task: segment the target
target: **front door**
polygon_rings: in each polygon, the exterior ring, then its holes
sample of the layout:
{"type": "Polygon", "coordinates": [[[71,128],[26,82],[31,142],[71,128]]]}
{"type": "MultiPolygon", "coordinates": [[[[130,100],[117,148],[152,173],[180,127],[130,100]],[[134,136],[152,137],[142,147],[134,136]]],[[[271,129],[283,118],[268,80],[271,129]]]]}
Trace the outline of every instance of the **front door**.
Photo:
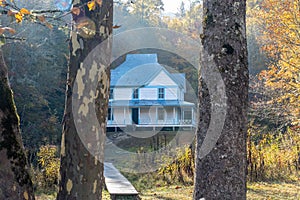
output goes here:
{"type": "Polygon", "coordinates": [[[132,108],[132,124],[138,124],[139,120],[139,108],[132,108]]]}

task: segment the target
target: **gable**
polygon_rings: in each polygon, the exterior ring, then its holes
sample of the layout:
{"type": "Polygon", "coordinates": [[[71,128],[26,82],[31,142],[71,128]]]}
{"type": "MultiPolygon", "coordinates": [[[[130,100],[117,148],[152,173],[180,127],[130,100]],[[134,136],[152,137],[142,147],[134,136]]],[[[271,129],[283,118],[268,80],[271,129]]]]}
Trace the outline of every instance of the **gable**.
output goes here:
{"type": "Polygon", "coordinates": [[[177,86],[177,82],[176,84],[171,77],[164,71],[166,70],[161,70],[160,73],[153,78],[148,85],[151,86],[177,86]]]}

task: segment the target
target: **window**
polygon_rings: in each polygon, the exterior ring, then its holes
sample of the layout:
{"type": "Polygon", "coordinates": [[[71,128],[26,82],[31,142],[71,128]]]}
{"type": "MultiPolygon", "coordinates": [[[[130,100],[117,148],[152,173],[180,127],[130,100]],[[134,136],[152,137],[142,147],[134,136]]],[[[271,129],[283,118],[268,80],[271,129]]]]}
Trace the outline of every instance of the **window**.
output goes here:
{"type": "Polygon", "coordinates": [[[134,99],[138,99],[139,97],[139,89],[134,89],[132,98],[134,99]]]}
{"type": "Polygon", "coordinates": [[[191,120],[192,118],[192,111],[185,110],[184,113],[184,120],[191,120]]]}
{"type": "Polygon", "coordinates": [[[109,98],[109,99],[113,99],[114,98],[113,89],[110,89],[109,98]]]}
{"type": "Polygon", "coordinates": [[[109,121],[114,120],[114,118],[113,113],[111,108],[108,108],[108,119],[109,121]]]}
{"type": "Polygon", "coordinates": [[[165,119],[165,112],[164,108],[158,108],[158,114],[157,112],[158,116],[158,120],[164,121],[165,119]]]}
{"type": "Polygon", "coordinates": [[[158,88],[158,99],[164,99],[165,97],[165,89],[163,88],[158,88]]]}

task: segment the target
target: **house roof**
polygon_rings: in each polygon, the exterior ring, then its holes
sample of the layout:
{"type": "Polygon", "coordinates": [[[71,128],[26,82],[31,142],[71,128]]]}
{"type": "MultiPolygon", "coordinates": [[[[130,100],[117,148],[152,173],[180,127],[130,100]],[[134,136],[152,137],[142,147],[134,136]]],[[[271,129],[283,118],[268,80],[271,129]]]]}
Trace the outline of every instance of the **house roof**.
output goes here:
{"type": "Polygon", "coordinates": [[[163,71],[177,84],[181,87],[185,89],[185,75],[177,73],[172,74],[167,71],[163,66],[158,63],[157,54],[127,54],[125,62],[120,65],[115,69],[111,71],[111,87],[141,87],[147,85],[162,71],[163,71]]]}
{"type": "Polygon", "coordinates": [[[146,106],[144,107],[151,106],[163,106],[167,107],[169,106],[188,107],[192,107],[195,105],[192,103],[184,101],[172,100],[111,100],[113,101],[109,101],[109,107],[135,107],[146,106]]]}

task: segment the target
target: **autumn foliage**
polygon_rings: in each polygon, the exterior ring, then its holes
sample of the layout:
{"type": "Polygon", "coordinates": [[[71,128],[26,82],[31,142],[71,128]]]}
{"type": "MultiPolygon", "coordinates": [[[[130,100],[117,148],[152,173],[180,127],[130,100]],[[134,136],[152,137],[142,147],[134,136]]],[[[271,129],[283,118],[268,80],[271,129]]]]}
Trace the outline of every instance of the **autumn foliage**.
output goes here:
{"type": "Polygon", "coordinates": [[[265,82],[265,86],[275,91],[278,94],[273,98],[273,102],[280,103],[283,109],[288,111],[284,114],[291,120],[291,124],[295,126],[300,126],[300,55],[300,0],[288,0],[284,1],[280,0],[263,0],[261,1],[252,1],[252,7],[249,12],[249,20],[251,26],[256,25],[259,32],[257,38],[261,45],[261,49],[269,56],[268,70],[262,71],[259,77],[265,82]]]}

